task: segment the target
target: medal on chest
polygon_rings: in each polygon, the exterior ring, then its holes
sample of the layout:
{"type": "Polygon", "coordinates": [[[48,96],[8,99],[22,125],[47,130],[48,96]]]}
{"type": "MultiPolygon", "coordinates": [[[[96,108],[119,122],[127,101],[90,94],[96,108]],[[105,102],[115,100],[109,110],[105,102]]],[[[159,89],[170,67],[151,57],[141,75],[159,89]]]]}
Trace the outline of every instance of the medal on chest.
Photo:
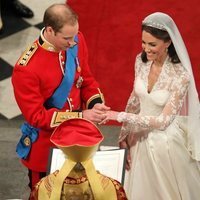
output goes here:
{"type": "Polygon", "coordinates": [[[78,58],[79,57],[76,57],[76,60],[75,58],[77,72],[79,72],[80,74],[81,70],[80,64],[78,58]]]}
{"type": "MultiPolygon", "coordinates": [[[[79,76],[76,83],[76,87],[79,88],[82,86],[83,81],[83,77],[79,75],[79,76]]],[[[78,57],[77,56],[75,60],[76,62],[76,69],[79,74],[81,71],[81,69],[78,57]]]]}
{"type": "Polygon", "coordinates": [[[79,88],[82,86],[83,78],[83,77],[79,75],[79,76],[76,83],[76,87],[79,88]]]}

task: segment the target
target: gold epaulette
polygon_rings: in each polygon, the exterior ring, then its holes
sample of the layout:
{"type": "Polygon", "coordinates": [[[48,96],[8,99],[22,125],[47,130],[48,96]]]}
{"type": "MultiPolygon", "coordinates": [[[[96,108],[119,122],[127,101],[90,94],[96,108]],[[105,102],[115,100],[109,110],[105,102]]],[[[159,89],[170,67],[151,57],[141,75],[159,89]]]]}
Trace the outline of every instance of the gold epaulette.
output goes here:
{"type": "Polygon", "coordinates": [[[17,64],[22,66],[26,66],[33,55],[36,51],[38,47],[37,43],[33,43],[31,46],[26,49],[20,58],[17,64]]]}
{"type": "Polygon", "coordinates": [[[54,112],[54,114],[53,114],[50,126],[53,127],[55,127],[59,125],[63,122],[69,119],[76,118],[82,118],[82,112],[54,112]]]}

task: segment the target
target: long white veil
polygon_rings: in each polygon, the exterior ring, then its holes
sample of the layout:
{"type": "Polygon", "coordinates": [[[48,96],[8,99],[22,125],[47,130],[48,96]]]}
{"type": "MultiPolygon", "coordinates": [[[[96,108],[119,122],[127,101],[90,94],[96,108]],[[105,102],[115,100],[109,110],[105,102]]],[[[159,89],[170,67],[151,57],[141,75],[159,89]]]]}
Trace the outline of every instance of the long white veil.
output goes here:
{"type": "Polygon", "coordinates": [[[183,40],[181,35],[175,23],[171,17],[164,13],[158,12],[157,12],[148,16],[144,19],[142,23],[148,26],[154,27],[163,30],[167,31],[169,34],[176,51],[179,58],[182,64],[190,74],[190,84],[188,92],[188,102],[184,104],[188,106],[188,115],[187,124],[186,124],[188,132],[187,139],[187,147],[192,157],[196,160],[200,161],[200,107],[199,102],[198,95],[195,84],[192,68],[189,56],[183,40]]]}

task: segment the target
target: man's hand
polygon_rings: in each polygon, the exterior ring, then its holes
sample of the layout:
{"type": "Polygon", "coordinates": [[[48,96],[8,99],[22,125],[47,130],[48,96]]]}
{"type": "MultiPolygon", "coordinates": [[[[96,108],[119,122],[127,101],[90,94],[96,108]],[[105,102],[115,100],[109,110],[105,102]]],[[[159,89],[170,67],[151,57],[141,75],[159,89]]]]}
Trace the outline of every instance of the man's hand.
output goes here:
{"type": "Polygon", "coordinates": [[[98,103],[94,105],[93,109],[97,111],[101,111],[101,112],[105,113],[105,111],[111,110],[109,109],[111,108],[102,103],[98,103]]]}
{"type": "Polygon", "coordinates": [[[83,118],[91,121],[95,123],[99,123],[104,120],[106,116],[105,117],[105,112],[111,109],[109,108],[111,107],[107,107],[107,106],[103,104],[97,103],[97,105],[96,103],[92,109],[88,109],[83,111],[83,118]]]}

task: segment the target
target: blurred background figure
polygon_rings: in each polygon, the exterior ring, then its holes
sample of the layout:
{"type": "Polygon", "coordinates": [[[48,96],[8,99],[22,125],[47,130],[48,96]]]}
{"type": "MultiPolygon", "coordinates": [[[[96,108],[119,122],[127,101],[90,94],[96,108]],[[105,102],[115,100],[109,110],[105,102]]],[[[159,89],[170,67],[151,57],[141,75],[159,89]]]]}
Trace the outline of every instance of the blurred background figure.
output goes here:
{"type": "Polygon", "coordinates": [[[7,0],[8,4],[9,4],[11,9],[15,12],[15,14],[19,16],[19,17],[32,18],[34,15],[33,11],[28,7],[19,1],[17,0],[7,0]]]}
{"type": "Polygon", "coordinates": [[[6,14],[8,10],[12,10],[12,14],[13,12],[16,16],[21,17],[28,18],[32,18],[34,15],[33,11],[28,7],[19,1],[17,0],[0,0],[0,33],[4,32],[3,31],[3,22],[2,18],[6,17],[6,14]],[[5,10],[5,11],[3,14],[2,11],[5,10]]]}
{"type": "Polygon", "coordinates": [[[0,2],[0,34],[2,31],[3,25],[1,15],[1,0],[0,2]]]}

